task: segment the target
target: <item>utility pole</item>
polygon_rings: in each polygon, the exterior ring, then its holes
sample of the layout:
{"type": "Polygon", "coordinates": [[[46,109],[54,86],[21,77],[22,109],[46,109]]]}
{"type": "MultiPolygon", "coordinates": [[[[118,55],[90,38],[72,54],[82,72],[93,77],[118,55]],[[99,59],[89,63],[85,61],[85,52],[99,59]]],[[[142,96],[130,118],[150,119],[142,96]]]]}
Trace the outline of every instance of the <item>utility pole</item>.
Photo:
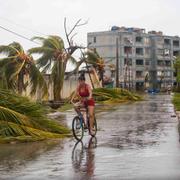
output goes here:
{"type": "MultiPolygon", "coordinates": [[[[129,86],[128,85],[129,89],[128,87],[129,92],[131,89],[131,75],[130,68],[130,64],[128,62],[128,67],[129,75],[128,73],[129,78],[128,76],[129,86]]],[[[129,61],[129,60],[128,59],[128,61],[129,61]]]]}
{"type": "Polygon", "coordinates": [[[119,49],[118,38],[116,38],[116,87],[119,87],[119,49]]]}

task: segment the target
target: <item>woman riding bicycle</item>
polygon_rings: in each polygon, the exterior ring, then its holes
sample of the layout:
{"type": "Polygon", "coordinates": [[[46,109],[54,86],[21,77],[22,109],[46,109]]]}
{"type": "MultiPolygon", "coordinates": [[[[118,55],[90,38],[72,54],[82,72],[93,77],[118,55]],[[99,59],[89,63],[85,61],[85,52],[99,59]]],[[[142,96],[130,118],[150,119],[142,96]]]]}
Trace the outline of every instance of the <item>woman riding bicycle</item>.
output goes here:
{"type": "Polygon", "coordinates": [[[90,123],[90,133],[92,136],[94,129],[93,130],[94,120],[94,108],[95,104],[94,100],[92,96],[92,90],[90,86],[86,83],[85,82],[85,78],[84,73],[80,75],[78,79],[78,85],[76,89],[75,93],[71,99],[71,103],[76,95],[77,95],[81,97],[81,101],[80,101],[83,106],[87,108],[88,108],[89,117],[90,123]]]}

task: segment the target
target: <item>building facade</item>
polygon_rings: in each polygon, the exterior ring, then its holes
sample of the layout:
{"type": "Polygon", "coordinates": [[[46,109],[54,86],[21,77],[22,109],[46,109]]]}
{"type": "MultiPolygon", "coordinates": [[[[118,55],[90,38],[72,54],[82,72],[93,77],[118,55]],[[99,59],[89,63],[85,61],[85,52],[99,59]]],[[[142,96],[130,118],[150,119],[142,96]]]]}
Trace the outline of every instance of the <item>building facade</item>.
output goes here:
{"type": "Polygon", "coordinates": [[[165,88],[169,85],[173,85],[175,82],[173,63],[175,59],[180,53],[180,37],[176,36],[166,36],[161,32],[151,31],[146,34],[145,29],[135,28],[129,28],[113,26],[110,31],[94,32],[88,33],[87,38],[88,47],[92,49],[96,49],[100,56],[105,59],[106,63],[111,63],[116,65],[116,61],[118,58],[119,70],[119,86],[123,87],[127,87],[135,89],[142,89],[150,87],[155,88],[165,88]],[[118,51],[118,57],[116,56],[118,51]]]}

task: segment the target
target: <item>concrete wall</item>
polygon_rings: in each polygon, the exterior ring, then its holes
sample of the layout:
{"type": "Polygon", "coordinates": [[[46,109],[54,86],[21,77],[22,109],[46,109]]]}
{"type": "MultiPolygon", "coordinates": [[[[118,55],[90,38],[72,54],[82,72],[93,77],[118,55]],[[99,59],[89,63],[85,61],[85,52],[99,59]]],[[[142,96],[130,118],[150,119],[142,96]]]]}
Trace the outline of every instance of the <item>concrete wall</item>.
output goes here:
{"type": "MultiPolygon", "coordinates": [[[[75,74],[67,78],[65,75],[65,78],[64,83],[61,95],[62,95],[62,98],[66,98],[70,96],[72,92],[76,89],[78,82],[78,76],[80,75],[75,75],[75,74]]],[[[40,101],[43,100],[52,100],[54,99],[53,92],[53,86],[51,82],[50,81],[50,75],[45,75],[45,79],[47,84],[48,84],[48,97],[42,98],[42,93],[40,89],[39,90],[38,89],[36,93],[32,98],[32,99],[40,101]]],[[[94,74],[92,73],[91,72],[91,77],[95,88],[100,87],[101,87],[101,85],[94,74]]],[[[85,73],[86,83],[87,83],[92,87],[89,75],[88,73],[85,73]]],[[[26,92],[24,92],[25,97],[26,96],[30,96],[30,91],[31,87],[29,86],[28,85],[26,92]]],[[[28,81],[27,79],[26,81],[28,81]]]]}

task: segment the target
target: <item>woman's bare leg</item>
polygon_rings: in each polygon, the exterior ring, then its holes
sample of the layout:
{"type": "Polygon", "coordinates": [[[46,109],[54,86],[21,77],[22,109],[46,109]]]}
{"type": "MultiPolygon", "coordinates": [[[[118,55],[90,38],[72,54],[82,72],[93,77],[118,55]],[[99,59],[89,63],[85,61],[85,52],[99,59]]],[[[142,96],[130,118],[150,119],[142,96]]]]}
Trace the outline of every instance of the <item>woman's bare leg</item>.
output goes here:
{"type": "Polygon", "coordinates": [[[90,130],[92,130],[94,125],[94,106],[88,106],[89,117],[90,123],[90,130]]]}

